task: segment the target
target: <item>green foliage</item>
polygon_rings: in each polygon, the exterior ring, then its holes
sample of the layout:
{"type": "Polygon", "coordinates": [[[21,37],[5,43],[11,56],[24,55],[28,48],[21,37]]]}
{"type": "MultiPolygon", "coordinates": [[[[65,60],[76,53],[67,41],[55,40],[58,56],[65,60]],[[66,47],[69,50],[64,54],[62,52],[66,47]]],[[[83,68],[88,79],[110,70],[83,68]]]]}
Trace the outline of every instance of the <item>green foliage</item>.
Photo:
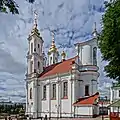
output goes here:
{"type": "Polygon", "coordinates": [[[20,114],[18,113],[24,114],[25,112],[22,105],[18,105],[14,104],[16,105],[0,105],[0,113],[14,114],[20,114]]]}
{"type": "Polygon", "coordinates": [[[8,11],[12,13],[13,14],[18,14],[19,13],[18,10],[18,6],[14,0],[0,0],[0,12],[3,12],[8,13],[8,11]]]}
{"type": "MultiPolygon", "coordinates": [[[[0,0],[0,12],[8,13],[8,11],[12,13],[13,14],[19,14],[18,8],[20,7],[16,4],[15,0],[0,0]]],[[[28,2],[32,3],[35,1],[33,0],[27,0],[28,2]]]]}
{"type": "Polygon", "coordinates": [[[101,34],[98,39],[99,41],[99,47],[101,51],[103,60],[108,61],[108,65],[105,66],[105,70],[107,74],[108,77],[115,79],[119,81],[120,79],[120,0],[116,0],[112,1],[106,5],[106,11],[102,18],[102,30],[101,34]]]}

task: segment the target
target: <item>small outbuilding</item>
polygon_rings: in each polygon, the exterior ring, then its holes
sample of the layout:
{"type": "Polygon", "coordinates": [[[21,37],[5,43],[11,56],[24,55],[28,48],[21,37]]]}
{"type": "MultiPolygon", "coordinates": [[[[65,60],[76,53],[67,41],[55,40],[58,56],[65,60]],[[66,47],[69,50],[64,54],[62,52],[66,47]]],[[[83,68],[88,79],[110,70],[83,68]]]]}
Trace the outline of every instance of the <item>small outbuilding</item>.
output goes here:
{"type": "Polygon", "coordinates": [[[120,100],[118,100],[114,102],[108,106],[109,108],[109,112],[110,120],[120,120],[120,100]]]}
{"type": "Polygon", "coordinates": [[[74,107],[74,114],[75,116],[73,117],[95,117],[99,115],[99,107],[98,102],[99,94],[97,91],[97,93],[91,96],[83,98],[78,99],[73,105],[74,107]]]}

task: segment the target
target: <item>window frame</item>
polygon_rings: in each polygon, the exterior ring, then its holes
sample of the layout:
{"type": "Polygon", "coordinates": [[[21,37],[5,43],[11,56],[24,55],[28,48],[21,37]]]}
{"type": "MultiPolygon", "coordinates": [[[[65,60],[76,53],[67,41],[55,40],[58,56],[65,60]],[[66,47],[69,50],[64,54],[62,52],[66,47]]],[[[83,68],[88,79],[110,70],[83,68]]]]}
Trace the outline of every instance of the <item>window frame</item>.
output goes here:
{"type": "Polygon", "coordinates": [[[85,85],[85,96],[89,96],[89,91],[90,93],[89,89],[89,85],[85,85]],[[86,87],[88,87],[87,92],[86,91],[86,87]]]}
{"type": "Polygon", "coordinates": [[[45,84],[43,87],[43,100],[46,100],[47,92],[47,86],[45,84]]]}
{"type": "Polygon", "coordinates": [[[97,47],[93,47],[93,65],[97,65],[97,47]]]}
{"type": "Polygon", "coordinates": [[[33,61],[30,61],[30,72],[33,73],[33,61]]]}
{"type": "Polygon", "coordinates": [[[50,99],[56,99],[56,84],[54,82],[52,85],[52,98],[50,99]]]}
{"type": "Polygon", "coordinates": [[[29,92],[30,90],[29,97],[31,100],[32,98],[32,88],[30,88],[29,92]]]}
{"type": "Polygon", "coordinates": [[[63,84],[63,98],[66,98],[67,100],[68,96],[68,81],[64,81],[63,84]],[[66,84],[66,85],[65,86],[65,84],[66,84]]]}
{"type": "Polygon", "coordinates": [[[50,64],[52,64],[52,59],[54,58],[50,57],[50,64]]]}
{"type": "Polygon", "coordinates": [[[33,52],[33,44],[32,42],[30,48],[31,46],[31,55],[33,52]]]}
{"type": "Polygon", "coordinates": [[[40,48],[40,44],[38,44],[38,48],[40,48]]]}
{"type": "Polygon", "coordinates": [[[118,97],[120,97],[120,90],[117,92],[119,92],[118,97]]]}

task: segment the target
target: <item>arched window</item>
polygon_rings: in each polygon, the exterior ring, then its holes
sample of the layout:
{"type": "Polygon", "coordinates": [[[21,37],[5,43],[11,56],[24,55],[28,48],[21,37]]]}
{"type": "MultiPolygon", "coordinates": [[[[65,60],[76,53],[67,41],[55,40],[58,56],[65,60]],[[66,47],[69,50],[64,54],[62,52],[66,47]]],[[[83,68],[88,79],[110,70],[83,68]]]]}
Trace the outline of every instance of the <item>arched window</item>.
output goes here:
{"type": "Polygon", "coordinates": [[[50,57],[50,64],[52,64],[52,57],[50,57]]]}
{"type": "Polygon", "coordinates": [[[43,88],[43,99],[46,99],[46,85],[44,85],[43,88]]]}
{"type": "Polygon", "coordinates": [[[30,71],[32,74],[33,70],[33,61],[31,61],[30,64],[30,71]]]}
{"type": "Polygon", "coordinates": [[[30,88],[30,99],[32,99],[32,88],[30,88]]]}
{"type": "Polygon", "coordinates": [[[93,65],[97,65],[97,47],[94,47],[93,50],[93,65]]]}
{"type": "Polygon", "coordinates": [[[33,53],[33,43],[31,43],[31,53],[33,53]]]}
{"type": "Polygon", "coordinates": [[[63,95],[64,99],[66,97],[68,97],[68,82],[64,82],[63,85],[63,95]]]}
{"type": "Polygon", "coordinates": [[[56,99],[56,84],[53,84],[52,87],[52,99],[56,99]]]}
{"type": "Polygon", "coordinates": [[[55,57],[55,63],[57,63],[57,57],[55,57]]]}

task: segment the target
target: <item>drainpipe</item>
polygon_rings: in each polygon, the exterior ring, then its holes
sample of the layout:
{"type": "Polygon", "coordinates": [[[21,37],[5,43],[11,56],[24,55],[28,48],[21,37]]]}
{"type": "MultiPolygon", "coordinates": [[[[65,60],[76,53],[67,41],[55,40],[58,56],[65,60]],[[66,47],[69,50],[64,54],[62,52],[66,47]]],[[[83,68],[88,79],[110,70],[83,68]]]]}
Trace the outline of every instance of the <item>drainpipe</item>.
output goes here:
{"type": "Polygon", "coordinates": [[[81,47],[81,61],[83,65],[82,58],[82,45],[81,47]]]}
{"type": "Polygon", "coordinates": [[[79,56],[80,51],[79,44],[78,45],[78,65],[80,63],[79,56]]]}
{"type": "Polygon", "coordinates": [[[72,91],[73,93],[72,88],[72,82],[73,84],[72,77],[72,69],[70,75],[71,73],[71,118],[72,116],[72,91]]]}
{"type": "Polygon", "coordinates": [[[37,91],[36,89],[37,93],[37,119],[38,117],[38,104],[39,106],[38,101],[38,86],[39,88],[38,81],[38,77],[36,81],[37,83],[36,87],[37,91]]]}
{"type": "Polygon", "coordinates": [[[60,86],[59,87],[60,91],[60,95],[58,96],[60,96],[59,100],[60,100],[59,106],[60,110],[60,114],[59,112],[61,118],[61,102],[62,90],[61,83],[61,79],[58,74],[58,77],[60,81],[60,86]]]}
{"type": "Polygon", "coordinates": [[[60,96],[59,91],[59,75],[57,73],[58,81],[58,99],[57,112],[57,120],[59,117],[59,109],[60,105],[59,101],[60,97],[59,94],[60,96]]]}
{"type": "Polygon", "coordinates": [[[50,78],[49,79],[49,118],[51,118],[51,89],[50,78]]]}

